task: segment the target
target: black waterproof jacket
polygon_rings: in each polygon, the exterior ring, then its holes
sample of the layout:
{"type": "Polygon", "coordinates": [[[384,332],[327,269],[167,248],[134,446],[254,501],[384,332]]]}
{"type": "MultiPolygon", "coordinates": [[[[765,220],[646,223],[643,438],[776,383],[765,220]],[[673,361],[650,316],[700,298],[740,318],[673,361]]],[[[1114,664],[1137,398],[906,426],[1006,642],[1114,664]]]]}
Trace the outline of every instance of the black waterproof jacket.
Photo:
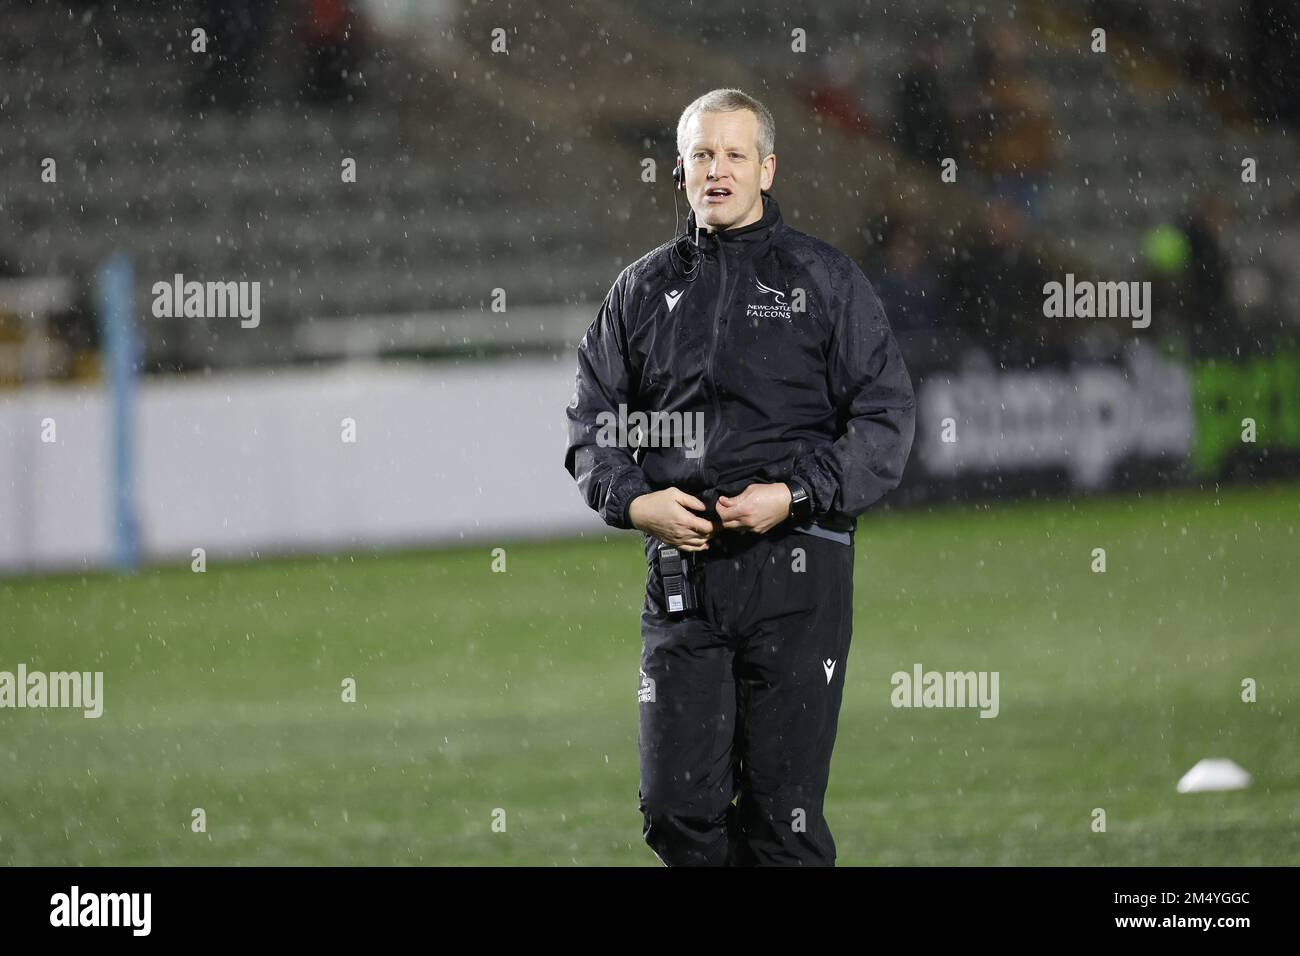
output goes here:
{"type": "Polygon", "coordinates": [[[673,486],[702,498],[715,518],[716,496],[738,494],[749,483],[800,479],[812,497],[814,523],[834,531],[853,531],[856,517],[898,484],[915,435],[914,389],[879,299],[856,263],[830,245],[785,225],[775,198],[763,193],[764,215],[758,222],[739,229],[697,233],[693,210],[685,233],[623,269],[578,347],[576,389],[567,409],[568,444],[564,463],[591,507],[612,527],[629,528],[628,504],[639,495],[673,486]],[[610,423],[637,412],[662,416],[641,448],[616,443],[622,435],[610,423]],[[702,427],[702,441],[688,441],[690,432],[669,430],[687,416],[702,427]]]}

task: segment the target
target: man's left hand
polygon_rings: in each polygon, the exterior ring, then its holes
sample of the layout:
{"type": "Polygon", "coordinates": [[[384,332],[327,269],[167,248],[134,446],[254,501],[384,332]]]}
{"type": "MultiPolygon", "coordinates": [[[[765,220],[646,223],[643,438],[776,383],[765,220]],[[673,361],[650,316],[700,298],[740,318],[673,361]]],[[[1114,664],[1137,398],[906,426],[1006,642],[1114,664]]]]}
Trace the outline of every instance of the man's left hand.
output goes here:
{"type": "Polygon", "coordinates": [[[748,485],[740,495],[732,497],[719,496],[716,509],[725,529],[747,531],[762,534],[779,524],[789,516],[792,492],[784,482],[770,484],[756,483],[748,485]]]}

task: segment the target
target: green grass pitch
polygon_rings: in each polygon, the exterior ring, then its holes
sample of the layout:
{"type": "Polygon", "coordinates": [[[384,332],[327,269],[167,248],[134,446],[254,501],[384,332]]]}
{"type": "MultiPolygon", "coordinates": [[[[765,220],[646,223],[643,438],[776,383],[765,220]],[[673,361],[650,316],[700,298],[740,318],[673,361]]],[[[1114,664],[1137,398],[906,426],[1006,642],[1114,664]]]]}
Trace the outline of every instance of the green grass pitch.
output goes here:
{"type": "MultiPolygon", "coordinates": [[[[149,569],[127,578],[98,574],[0,580],[0,670],[103,670],[105,714],[97,721],[70,710],[0,710],[0,864],[233,864],[660,865],[641,841],[636,741],[640,609],[646,572],[638,534],[615,533],[571,541],[507,543],[507,572],[492,573],[492,543],[461,550],[294,559],[149,569]],[[341,701],[343,678],[356,678],[358,702],[341,701]],[[192,809],[205,810],[207,832],[192,832],[192,809]],[[495,809],[504,810],[505,832],[493,830],[495,809]]],[[[841,864],[1209,865],[1300,864],[1300,485],[1271,486],[907,510],[862,518],[856,556],[854,636],[827,805],[841,864]],[[918,663],[935,670],[998,670],[1001,714],[982,720],[976,710],[892,708],[890,675],[918,663]],[[1200,757],[1231,757],[1255,776],[1244,792],[1178,795],[1174,784],[1200,757]],[[1257,680],[1258,702],[1241,701],[1242,679],[1257,680]],[[1107,573],[1089,571],[1096,547],[1106,548],[1107,573]],[[1093,808],[1106,810],[1106,833],[1092,832],[1093,808]]]]}

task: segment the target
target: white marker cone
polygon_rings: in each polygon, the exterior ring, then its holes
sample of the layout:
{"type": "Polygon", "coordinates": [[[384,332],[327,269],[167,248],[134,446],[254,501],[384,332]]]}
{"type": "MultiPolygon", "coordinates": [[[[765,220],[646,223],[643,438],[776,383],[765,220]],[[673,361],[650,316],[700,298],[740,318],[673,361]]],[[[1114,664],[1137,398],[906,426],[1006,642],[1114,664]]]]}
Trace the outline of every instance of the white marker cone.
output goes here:
{"type": "Polygon", "coordinates": [[[1221,758],[1207,758],[1200,761],[1189,770],[1177,783],[1177,792],[1183,793],[1236,790],[1248,787],[1252,779],[1250,774],[1232,760],[1221,758]]]}

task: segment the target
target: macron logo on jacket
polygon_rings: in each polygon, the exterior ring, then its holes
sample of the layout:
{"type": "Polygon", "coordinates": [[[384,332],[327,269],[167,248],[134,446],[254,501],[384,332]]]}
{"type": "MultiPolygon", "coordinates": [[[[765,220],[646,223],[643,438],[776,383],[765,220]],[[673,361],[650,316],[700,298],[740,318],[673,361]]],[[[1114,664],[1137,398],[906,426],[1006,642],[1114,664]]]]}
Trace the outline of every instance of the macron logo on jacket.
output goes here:
{"type": "Polygon", "coordinates": [[[668,311],[671,312],[679,300],[682,294],[682,290],[677,290],[672,292],[665,292],[664,296],[668,306],[668,311]]]}

